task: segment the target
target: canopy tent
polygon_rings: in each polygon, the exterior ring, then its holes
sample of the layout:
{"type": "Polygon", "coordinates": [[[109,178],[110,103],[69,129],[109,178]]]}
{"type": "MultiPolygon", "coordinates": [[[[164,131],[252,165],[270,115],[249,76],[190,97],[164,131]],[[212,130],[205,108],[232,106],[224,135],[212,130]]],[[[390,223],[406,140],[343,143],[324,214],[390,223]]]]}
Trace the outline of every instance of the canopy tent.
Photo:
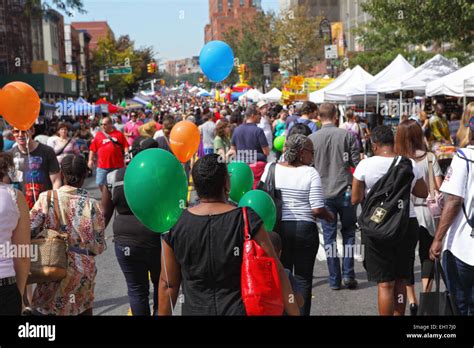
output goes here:
{"type": "Polygon", "coordinates": [[[241,96],[240,95],[239,100],[243,100],[245,97],[247,100],[256,101],[257,101],[261,99],[261,98],[264,94],[259,91],[260,90],[254,89],[250,89],[241,96]]]}
{"type": "Polygon", "coordinates": [[[143,105],[143,103],[138,101],[134,98],[132,99],[126,99],[125,102],[126,106],[125,107],[126,110],[132,110],[141,109],[149,103],[143,105]]]}
{"type": "Polygon", "coordinates": [[[202,90],[198,93],[197,94],[198,97],[211,97],[211,94],[207,91],[203,89],[204,90],[202,90]]]}
{"type": "Polygon", "coordinates": [[[427,84],[426,91],[427,96],[441,95],[445,95],[459,97],[474,97],[474,63],[472,63],[450,74],[440,78],[427,84]]]}
{"type": "MultiPolygon", "coordinates": [[[[97,106],[98,105],[104,105],[108,106],[107,109],[105,109],[108,113],[113,114],[123,110],[123,108],[121,107],[119,107],[111,103],[103,98],[102,98],[96,101],[97,106]]],[[[104,110],[101,106],[101,112],[104,112],[104,110]]]]}
{"type": "MultiPolygon", "coordinates": [[[[146,98],[146,99],[139,96],[135,96],[132,100],[132,101],[141,105],[141,106],[145,106],[149,104],[150,102],[149,100],[145,100],[149,98],[146,98]]],[[[127,103],[128,105],[128,102],[127,103]]]]}
{"type": "Polygon", "coordinates": [[[324,101],[324,93],[333,89],[337,88],[345,83],[350,76],[351,69],[347,68],[344,72],[337,77],[334,81],[327,86],[317,91],[313,92],[309,94],[309,101],[319,104],[323,103],[324,101]]]}
{"type": "Polygon", "coordinates": [[[365,93],[369,95],[377,94],[377,90],[378,86],[382,85],[387,82],[397,78],[414,70],[415,69],[400,53],[390,64],[376,75],[374,77],[370,82],[365,85],[365,93]]]}
{"type": "Polygon", "coordinates": [[[195,86],[191,87],[188,91],[188,93],[192,94],[196,94],[196,93],[200,92],[201,88],[198,87],[198,86],[195,86]]]}
{"type": "Polygon", "coordinates": [[[267,93],[262,95],[261,98],[262,99],[268,102],[278,102],[281,100],[282,92],[276,88],[273,88],[272,90],[267,93]]]}
{"type": "Polygon", "coordinates": [[[359,91],[360,86],[366,84],[372,81],[374,77],[370,73],[366,72],[363,68],[358,65],[351,70],[350,75],[345,82],[339,86],[328,91],[324,91],[324,97],[325,101],[340,102],[348,101],[352,95],[357,95],[359,91]]]}
{"type": "Polygon", "coordinates": [[[397,77],[377,87],[377,92],[382,93],[392,93],[397,91],[412,90],[418,93],[424,93],[426,88],[427,83],[436,80],[457,70],[456,64],[439,54],[438,54],[415,69],[407,73],[397,77]]]}
{"type": "Polygon", "coordinates": [[[231,94],[230,98],[232,102],[235,101],[239,100],[244,94],[243,92],[235,92],[231,93],[231,94]]]}

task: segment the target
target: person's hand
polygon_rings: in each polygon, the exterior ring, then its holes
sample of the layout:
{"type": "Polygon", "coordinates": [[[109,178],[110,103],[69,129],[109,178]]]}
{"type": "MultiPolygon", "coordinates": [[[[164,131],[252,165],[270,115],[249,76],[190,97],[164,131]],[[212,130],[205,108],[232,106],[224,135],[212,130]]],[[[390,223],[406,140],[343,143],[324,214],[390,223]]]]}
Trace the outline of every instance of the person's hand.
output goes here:
{"type": "Polygon", "coordinates": [[[429,251],[430,257],[430,258],[433,262],[435,259],[440,257],[442,249],[442,241],[437,240],[435,239],[432,243],[429,251]]]}
{"type": "Polygon", "coordinates": [[[327,213],[325,220],[330,223],[334,222],[336,218],[335,214],[332,212],[328,210],[327,213]]]}
{"type": "Polygon", "coordinates": [[[93,160],[89,160],[88,162],[88,166],[90,170],[93,170],[94,168],[94,162],[93,160]]]}

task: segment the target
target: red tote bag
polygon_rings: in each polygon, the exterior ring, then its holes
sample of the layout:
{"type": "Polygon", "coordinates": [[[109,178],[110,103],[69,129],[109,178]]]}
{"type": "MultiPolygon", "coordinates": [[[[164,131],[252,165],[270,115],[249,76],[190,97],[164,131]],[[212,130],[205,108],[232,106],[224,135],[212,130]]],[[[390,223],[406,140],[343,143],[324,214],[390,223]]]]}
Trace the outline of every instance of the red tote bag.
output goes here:
{"type": "Polygon", "coordinates": [[[243,207],[244,223],[244,249],[241,273],[241,289],[243,302],[248,316],[282,316],[284,308],[281,290],[281,284],[276,260],[266,254],[265,250],[258,245],[255,241],[251,239],[249,232],[249,226],[247,213],[247,209],[243,207]]]}

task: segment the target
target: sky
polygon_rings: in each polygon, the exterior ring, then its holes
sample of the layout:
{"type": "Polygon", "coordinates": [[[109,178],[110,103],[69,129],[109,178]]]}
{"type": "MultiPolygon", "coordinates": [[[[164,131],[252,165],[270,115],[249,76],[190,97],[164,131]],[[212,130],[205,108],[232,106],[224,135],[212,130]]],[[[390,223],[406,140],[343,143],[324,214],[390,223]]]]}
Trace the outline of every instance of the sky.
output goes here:
{"type": "MultiPolygon", "coordinates": [[[[169,60],[185,58],[198,55],[204,44],[204,27],[209,21],[208,0],[83,0],[86,14],[75,13],[73,17],[65,17],[65,22],[69,23],[73,21],[107,21],[117,37],[128,34],[138,48],[144,46],[152,46],[157,54],[156,58],[163,62],[169,60]]],[[[279,7],[279,0],[262,0],[262,6],[265,11],[271,10],[278,11],[279,7]]]]}

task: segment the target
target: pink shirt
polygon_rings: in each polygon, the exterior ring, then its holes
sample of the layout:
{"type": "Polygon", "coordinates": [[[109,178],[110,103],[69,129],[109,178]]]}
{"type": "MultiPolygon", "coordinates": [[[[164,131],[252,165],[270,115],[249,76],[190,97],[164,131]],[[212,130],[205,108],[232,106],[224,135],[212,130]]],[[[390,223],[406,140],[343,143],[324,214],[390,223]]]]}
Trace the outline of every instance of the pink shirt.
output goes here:
{"type": "Polygon", "coordinates": [[[136,122],[130,121],[128,122],[127,122],[124,128],[124,133],[129,133],[132,135],[130,136],[126,136],[126,138],[129,144],[131,147],[135,139],[139,137],[139,127],[141,126],[141,122],[140,121],[136,122]]]}

